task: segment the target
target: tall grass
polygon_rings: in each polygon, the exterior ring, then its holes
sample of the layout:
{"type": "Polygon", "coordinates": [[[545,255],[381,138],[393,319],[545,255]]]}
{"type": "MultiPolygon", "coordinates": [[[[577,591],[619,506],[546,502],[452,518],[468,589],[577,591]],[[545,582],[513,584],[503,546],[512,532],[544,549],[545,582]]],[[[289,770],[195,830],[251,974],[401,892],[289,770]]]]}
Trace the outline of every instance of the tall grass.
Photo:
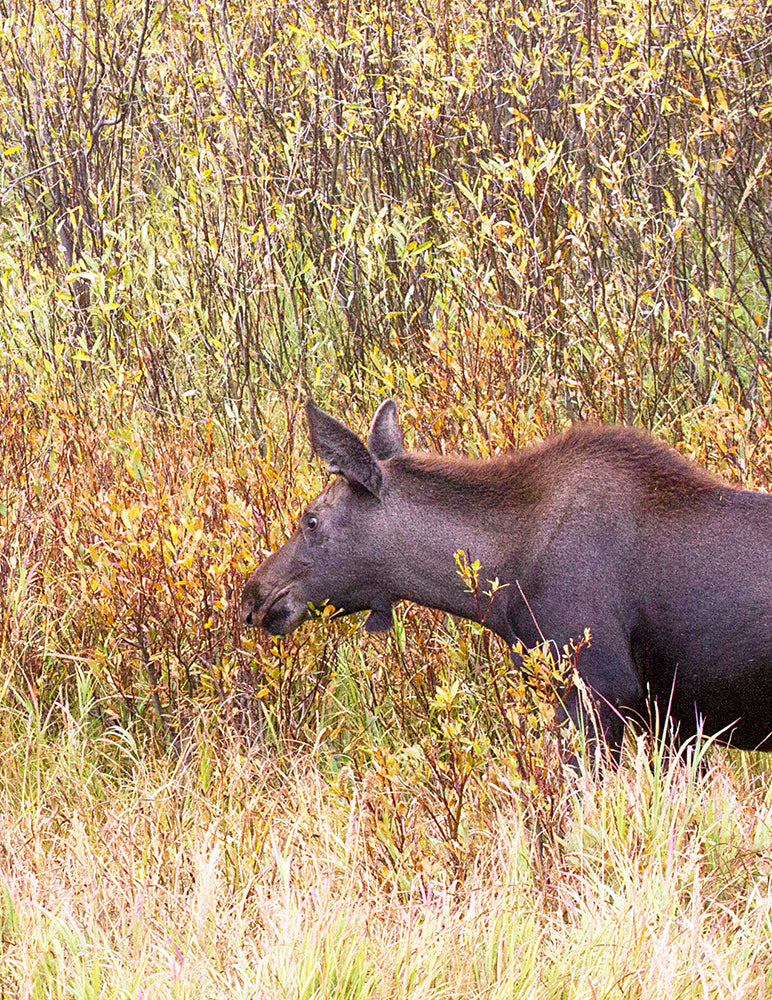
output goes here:
{"type": "Polygon", "coordinates": [[[128,730],[97,731],[87,691],[80,705],[58,706],[55,732],[30,710],[3,714],[0,790],[2,825],[2,987],[7,996],[92,997],[429,998],[511,996],[754,998],[768,996],[771,934],[770,789],[736,774],[719,752],[706,770],[631,745],[624,767],[597,780],[572,776],[561,807],[567,831],[544,869],[534,866],[531,832],[514,795],[495,774],[473,790],[470,830],[460,871],[432,854],[432,827],[422,824],[413,832],[411,878],[397,861],[382,865],[369,807],[377,793],[366,779],[333,775],[315,753],[282,758],[215,738],[201,715],[186,754],[176,761],[155,755],[128,730]]]}

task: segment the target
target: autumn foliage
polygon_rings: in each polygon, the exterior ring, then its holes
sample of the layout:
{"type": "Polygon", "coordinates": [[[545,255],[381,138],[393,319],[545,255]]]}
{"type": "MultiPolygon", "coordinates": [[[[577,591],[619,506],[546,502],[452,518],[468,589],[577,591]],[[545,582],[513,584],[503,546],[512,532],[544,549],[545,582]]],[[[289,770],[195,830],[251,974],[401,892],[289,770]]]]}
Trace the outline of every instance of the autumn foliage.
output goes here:
{"type": "MultiPolygon", "coordinates": [[[[692,807],[683,771],[670,771],[669,827],[643,833],[658,787],[641,744],[630,744],[630,767],[608,794],[586,776],[586,822],[578,826],[549,697],[581,648],[556,659],[535,650],[524,673],[488,634],[423,610],[403,607],[390,639],[366,637],[355,621],[312,623],[281,641],[242,629],[237,608],[242,581],[287,532],[324,477],[308,448],[301,406],[307,392],[358,430],[386,395],[397,398],[409,446],[485,456],[523,445],[581,418],[641,423],[732,482],[768,490],[772,471],[770,348],[772,337],[772,16],[768,2],[398,2],[103,3],[79,3],[0,3],[0,685],[9,747],[33,716],[40,741],[67,733],[71,706],[82,705],[85,740],[106,740],[105,774],[128,739],[148,753],[181,770],[195,758],[202,802],[222,794],[223,816],[256,780],[282,817],[281,783],[312,772],[329,808],[306,815],[362,824],[351,882],[404,900],[474,880],[491,861],[484,844],[503,816],[519,816],[530,888],[556,921],[568,924],[584,911],[573,863],[614,867],[598,831],[613,813],[620,855],[706,850],[688,871],[713,871],[719,902],[726,894],[705,842],[678,826],[692,807]]],[[[261,872],[262,850],[279,827],[240,812],[246,884],[261,872]]],[[[755,851],[760,812],[732,840],[736,857],[755,851]]],[[[763,962],[749,966],[747,995],[764,996],[763,962]]],[[[705,799],[703,828],[713,830],[713,799],[705,799]]]]}

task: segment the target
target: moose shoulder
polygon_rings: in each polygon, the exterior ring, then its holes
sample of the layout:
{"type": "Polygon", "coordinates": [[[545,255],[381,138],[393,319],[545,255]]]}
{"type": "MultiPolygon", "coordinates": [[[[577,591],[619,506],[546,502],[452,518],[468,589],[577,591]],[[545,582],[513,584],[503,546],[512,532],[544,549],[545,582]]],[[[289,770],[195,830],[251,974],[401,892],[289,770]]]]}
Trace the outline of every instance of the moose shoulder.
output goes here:
{"type": "Polygon", "coordinates": [[[701,727],[741,748],[772,748],[772,496],[728,487],[641,431],[580,425],[535,447],[487,461],[405,452],[394,401],[383,402],[373,419],[367,444],[309,400],[305,408],[314,450],[337,477],[307,508],[290,540],[260,565],[244,587],[243,620],[278,634],[290,632],[307,616],[308,606],[329,603],[347,613],[370,610],[365,627],[375,632],[390,628],[394,603],[402,599],[478,620],[482,610],[457,573],[454,554],[461,549],[481,564],[480,582],[498,580],[502,585],[483,609],[486,624],[506,640],[532,646],[545,637],[561,645],[591,629],[592,643],[579,656],[579,670],[595,699],[606,738],[612,746],[620,745],[626,716],[647,714],[647,699],[656,699],[686,737],[701,727]]]}

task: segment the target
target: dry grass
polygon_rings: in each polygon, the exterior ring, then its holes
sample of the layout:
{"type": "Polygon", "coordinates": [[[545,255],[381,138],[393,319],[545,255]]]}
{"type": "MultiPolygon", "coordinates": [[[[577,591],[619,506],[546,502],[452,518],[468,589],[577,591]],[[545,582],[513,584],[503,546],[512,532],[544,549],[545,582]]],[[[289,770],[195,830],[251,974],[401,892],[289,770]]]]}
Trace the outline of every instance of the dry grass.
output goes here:
{"type": "Polygon", "coordinates": [[[410,877],[395,858],[388,868],[376,856],[367,781],[350,783],[347,795],[318,754],[287,758],[247,751],[238,741],[214,744],[202,716],[178,762],[156,757],[120,730],[94,737],[93,719],[59,706],[43,732],[33,714],[4,716],[1,759],[2,955],[0,983],[7,997],[312,998],[663,997],[760,998],[768,995],[772,932],[772,795],[766,769],[758,777],[717,750],[707,770],[647,755],[642,745],[631,746],[626,766],[599,781],[571,776],[563,804],[567,832],[541,866],[534,863],[534,835],[514,796],[495,807],[482,784],[474,791],[468,828],[457,844],[465,859],[460,879],[439,862],[428,825],[416,831],[410,877]]]}

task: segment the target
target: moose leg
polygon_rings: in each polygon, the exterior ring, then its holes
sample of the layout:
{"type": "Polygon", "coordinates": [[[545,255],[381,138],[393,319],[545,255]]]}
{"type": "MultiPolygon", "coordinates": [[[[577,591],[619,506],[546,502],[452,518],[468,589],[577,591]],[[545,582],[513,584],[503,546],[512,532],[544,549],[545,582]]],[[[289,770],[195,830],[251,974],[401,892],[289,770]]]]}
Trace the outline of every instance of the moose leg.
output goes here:
{"type": "Polygon", "coordinates": [[[620,642],[608,641],[610,637],[591,641],[592,645],[579,651],[577,662],[578,673],[586,688],[587,698],[575,687],[568,690],[563,702],[564,711],[572,722],[583,729],[588,739],[594,742],[597,736],[601,737],[610,750],[618,755],[621,750],[626,720],[642,712],[644,695],[626,645],[620,642]]]}
{"type": "Polygon", "coordinates": [[[554,627],[550,624],[561,618],[542,602],[529,602],[527,621],[522,614],[513,623],[515,634],[529,648],[547,639],[560,650],[571,640],[579,639],[589,626],[591,635],[590,644],[579,651],[577,661],[578,674],[586,687],[590,702],[588,707],[579,690],[571,688],[564,694],[563,709],[567,718],[583,730],[592,742],[599,735],[613,752],[620,752],[626,720],[644,710],[644,693],[632,660],[630,646],[618,622],[598,612],[574,613],[567,627],[564,620],[554,627]]]}

